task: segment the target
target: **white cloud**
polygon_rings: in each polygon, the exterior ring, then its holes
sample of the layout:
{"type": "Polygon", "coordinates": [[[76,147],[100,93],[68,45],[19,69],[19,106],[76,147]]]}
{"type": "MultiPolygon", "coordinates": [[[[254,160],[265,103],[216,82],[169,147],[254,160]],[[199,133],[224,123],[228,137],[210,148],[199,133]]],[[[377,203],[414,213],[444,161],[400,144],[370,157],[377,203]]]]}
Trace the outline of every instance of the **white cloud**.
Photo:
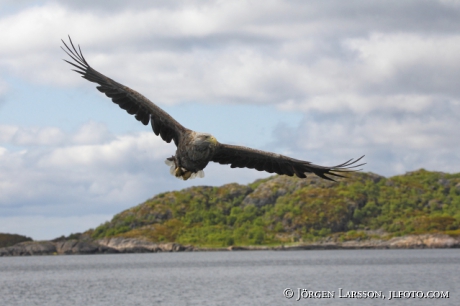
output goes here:
{"type": "Polygon", "coordinates": [[[72,138],[72,142],[76,144],[94,144],[103,142],[109,140],[113,140],[113,135],[111,135],[106,126],[103,124],[91,121],[86,124],[82,125],[78,131],[74,134],[72,138]]]}
{"type": "Polygon", "coordinates": [[[147,132],[140,134],[121,136],[107,143],[96,143],[92,145],[74,145],[57,148],[48,155],[40,159],[39,164],[42,167],[53,167],[61,169],[66,169],[69,167],[81,166],[94,167],[110,167],[119,166],[123,163],[134,163],[132,159],[144,162],[150,162],[159,158],[167,155],[167,150],[169,146],[163,146],[162,140],[151,132],[147,132]],[[137,153],[133,157],[133,151],[137,153]]]}
{"type": "Polygon", "coordinates": [[[53,145],[58,144],[64,141],[64,134],[57,128],[49,127],[51,128],[43,128],[39,127],[37,128],[29,128],[17,129],[12,138],[11,143],[21,146],[28,145],[53,145]]]}
{"type": "MultiPolygon", "coordinates": [[[[32,206],[41,205],[46,206],[65,201],[71,205],[90,202],[95,204],[101,194],[113,194],[105,199],[101,205],[108,204],[110,200],[116,200],[119,204],[129,198],[133,193],[146,191],[147,186],[157,179],[153,174],[153,179],[145,178],[152,169],[159,168],[171,147],[163,144],[160,138],[151,133],[127,135],[112,139],[99,139],[98,143],[94,144],[94,139],[90,139],[93,144],[79,144],[82,140],[81,131],[87,129],[88,125],[83,127],[73,135],[68,135],[56,128],[48,128],[44,129],[55,131],[65,139],[77,139],[76,143],[68,142],[56,143],[50,147],[36,146],[37,142],[16,142],[14,136],[4,143],[8,145],[28,145],[25,150],[17,151],[2,148],[2,152],[0,164],[0,183],[6,187],[0,195],[0,203],[7,206],[16,204],[21,205],[28,203],[32,206]],[[39,199],[35,202],[30,204],[31,199],[39,199]]],[[[162,169],[167,174],[167,167],[163,165],[162,169]]],[[[93,122],[88,126],[95,126],[93,122]]],[[[24,130],[18,127],[18,131],[24,130]]]]}
{"type": "MultiPolygon", "coordinates": [[[[197,184],[210,185],[219,185],[233,181],[247,183],[269,174],[248,170],[234,170],[227,166],[215,165],[209,166],[205,169],[206,177],[197,181],[181,181],[170,175],[168,167],[164,164],[164,160],[175,153],[175,145],[165,143],[151,132],[127,134],[114,137],[84,138],[86,129],[95,128],[96,133],[105,130],[103,125],[90,122],[74,133],[67,133],[55,128],[43,128],[43,130],[57,130],[67,142],[56,143],[52,146],[36,145],[40,142],[19,143],[26,149],[13,150],[17,143],[14,136],[6,137],[0,142],[5,147],[0,147],[0,213],[5,221],[2,225],[3,231],[26,233],[34,238],[43,237],[52,238],[71,231],[81,231],[100,224],[94,223],[89,226],[87,221],[81,226],[77,227],[78,220],[98,220],[100,214],[106,216],[117,213],[151,197],[156,193],[189,187],[197,184]],[[20,227],[11,225],[15,219],[34,218],[32,223],[37,232],[32,232],[29,225],[20,231],[20,227]],[[63,232],[65,220],[70,220],[69,227],[63,232]],[[64,220],[60,220],[58,216],[62,216],[64,220]]],[[[13,134],[23,132],[23,128],[12,126],[2,126],[3,130],[12,130],[13,134]]]]}
{"type": "Polygon", "coordinates": [[[460,34],[433,35],[408,33],[374,33],[368,38],[360,38],[347,40],[344,45],[358,52],[358,57],[362,74],[363,87],[373,83],[373,89],[393,79],[392,87],[399,91],[412,91],[417,90],[424,93],[454,92],[459,93],[454,81],[460,77],[460,34]],[[393,86],[396,81],[401,82],[401,86],[393,86]],[[406,85],[406,89],[400,88],[406,85]]]}
{"type": "Polygon", "coordinates": [[[88,122],[80,127],[79,130],[72,134],[70,137],[57,127],[22,127],[10,125],[0,125],[0,143],[8,143],[17,146],[53,146],[66,144],[89,144],[98,143],[113,139],[113,136],[108,131],[104,124],[92,122],[88,122]]]}
{"type": "Polygon", "coordinates": [[[12,138],[16,133],[19,129],[20,128],[16,126],[0,125],[0,141],[3,142],[11,141],[12,138]]]}
{"type": "MultiPolygon", "coordinates": [[[[274,123],[259,128],[274,129],[272,142],[260,140],[263,149],[289,154],[320,164],[337,164],[347,158],[367,154],[365,170],[391,175],[423,167],[443,171],[458,171],[460,92],[458,81],[460,77],[460,8],[454,0],[428,1],[292,1],[112,1],[109,8],[104,1],[48,1],[35,5],[7,1],[10,9],[0,14],[0,79],[0,118],[8,119],[0,125],[0,206],[3,215],[33,214],[46,216],[56,211],[67,217],[76,214],[111,214],[140,202],[158,192],[200,184],[217,185],[234,181],[245,183],[268,174],[216,165],[207,166],[205,179],[183,182],[171,177],[162,160],[175,153],[175,146],[165,144],[151,133],[116,133],[86,117],[67,130],[62,126],[25,126],[26,119],[17,124],[5,114],[5,110],[20,116],[37,113],[42,117],[59,118],[60,112],[82,117],[76,110],[68,111],[66,102],[89,101],[97,94],[94,85],[78,77],[62,59],[67,57],[59,48],[60,40],[70,34],[82,48],[88,62],[102,73],[140,92],[155,102],[183,105],[189,102],[241,104],[241,111],[249,109],[259,118],[265,116],[263,109],[243,108],[248,104],[273,105],[279,109],[304,114],[304,119],[298,127],[276,126],[273,116],[265,119],[274,123]],[[61,95],[58,103],[50,103],[41,97],[71,86],[80,86],[70,96],[61,95]],[[37,86],[43,86],[39,103],[35,103],[33,93],[37,86]],[[27,100],[27,106],[21,105],[21,97],[27,100]]],[[[206,113],[206,107],[201,107],[199,116],[188,115],[191,121],[212,116],[212,132],[228,135],[228,125],[219,123],[224,120],[231,122],[231,131],[240,136],[248,132],[233,114],[213,112],[206,113]]],[[[89,104],[80,103],[72,107],[86,109],[89,104]]],[[[105,106],[94,106],[98,113],[105,112],[105,106]]],[[[117,127],[122,123],[108,115],[117,127]]]]}
{"type": "Polygon", "coordinates": [[[370,94],[366,96],[353,94],[326,94],[315,96],[308,100],[298,101],[288,100],[278,106],[279,109],[289,111],[300,110],[306,113],[310,111],[320,111],[326,113],[335,113],[349,111],[358,115],[368,114],[374,112],[380,112],[387,115],[398,113],[402,114],[409,113],[416,115],[426,111],[435,105],[439,106],[443,97],[431,97],[427,95],[412,94],[402,95],[404,94],[388,95],[374,95],[370,94]]]}
{"type": "Polygon", "coordinates": [[[274,141],[271,147],[288,148],[289,152],[299,158],[303,158],[318,164],[331,165],[340,163],[346,159],[366,154],[364,170],[389,176],[423,168],[451,173],[460,171],[460,157],[456,152],[460,151],[460,143],[454,140],[460,138],[460,124],[458,117],[460,110],[460,104],[457,100],[445,101],[430,101],[430,103],[420,103],[420,108],[416,108],[417,104],[403,103],[399,106],[388,107],[379,105],[382,101],[370,99],[376,104],[371,111],[363,112],[355,112],[346,108],[341,108],[327,112],[322,108],[318,110],[311,108],[309,113],[297,128],[279,127],[274,134],[274,141]]]}
{"type": "MultiPolygon", "coordinates": [[[[130,5],[114,4],[118,9],[109,14],[102,14],[97,5],[84,2],[79,9],[70,2],[51,2],[24,10],[0,20],[0,39],[6,46],[0,50],[1,63],[16,74],[34,81],[52,84],[78,84],[85,87],[84,82],[66,68],[72,68],[59,60],[67,55],[58,49],[59,40],[71,34],[77,44],[81,44],[87,60],[97,69],[119,81],[133,87],[155,101],[174,103],[186,101],[256,103],[284,103],[291,100],[302,102],[334,93],[349,95],[359,93],[366,97],[368,91],[397,90],[391,94],[414,93],[414,86],[423,91],[427,86],[439,91],[458,91],[454,81],[458,77],[459,37],[457,32],[440,35],[434,27],[428,36],[424,29],[418,31],[411,29],[400,32],[412,23],[392,25],[391,16],[402,13],[386,7],[380,2],[370,5],[332,5],[328,3],[313,2],[308,4],[271,0],[263,5],[257,2],[223,2],[201,1],[181,6],[170,6],[161,1],[150,5],[142,1],[130,5]],[[386,31],[378,31],[380,25],[374,20],[364,32],[360,29],[371,20],[367,16],[378,11],[386,31]],[[351,14],[357,9],[361,9],[364,14],[351,14]]],[[[402,6],[422,16],[427,11],[445,11],[444,5],[436,3],[412,6],[411,2],[402,6]]],[[[434,16],[422,21],[426,23],[435,23],[439,20],[434,16]]]]}

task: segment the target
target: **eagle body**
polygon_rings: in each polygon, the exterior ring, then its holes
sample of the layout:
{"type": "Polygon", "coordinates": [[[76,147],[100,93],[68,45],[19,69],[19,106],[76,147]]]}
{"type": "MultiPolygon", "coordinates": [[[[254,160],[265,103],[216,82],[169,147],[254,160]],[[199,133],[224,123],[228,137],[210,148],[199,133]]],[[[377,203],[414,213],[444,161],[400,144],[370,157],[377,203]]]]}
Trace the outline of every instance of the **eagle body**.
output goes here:
{"type": "Polygon", "coordinates": [[[215,137],[207,133],[201,133],[192,131],[189,131],[184,135],[184,139],[177,145],[176,155],[166,160],[171,161],[175,164],[167,163],[169,165],[174,166],[174,175],[185,180],[189,179],[193,174],[201,176],[202,171],[213,157],[218,145],[218,143],[215,137]]]}
{"type": "Polygon", "coordinates": [[[305,178],[307,173],[312,173],[324,179],[333,180],[330,176],[343,177],[340,173],[355,171],[360,171],[355,169],[364,164],[355,164],[365,156],[362,156],[355,160],[351,159],[339,165],[328,167],[313,164],[313,163],[278,154],[245,147],[220,143],[211,134],[195,132],[183,126],[162,109],[138,92],[111,79],[92,68],[84,58],[79,45],[77,50],[69,37],[71,48],[63,41],[65,49],[61,47],[70,57],[74,62],[65,61],[75,67],[74,71],[80,74],[87,80],[98,84],[97,89],[108,97],[116,104],[130,114],[135,116],[135,119],[146,125],[150,123],[154,133],[168,143],[173,141],[177,148],[174,156],[166,159],[166,164],[171,166],[170,173],[181,179],[186,180],[191,178],[204,176],[203,169],[211,162],[230,165],[231,168],[247,168],[290,176],[294,175],[300,178],[305,178]]]}

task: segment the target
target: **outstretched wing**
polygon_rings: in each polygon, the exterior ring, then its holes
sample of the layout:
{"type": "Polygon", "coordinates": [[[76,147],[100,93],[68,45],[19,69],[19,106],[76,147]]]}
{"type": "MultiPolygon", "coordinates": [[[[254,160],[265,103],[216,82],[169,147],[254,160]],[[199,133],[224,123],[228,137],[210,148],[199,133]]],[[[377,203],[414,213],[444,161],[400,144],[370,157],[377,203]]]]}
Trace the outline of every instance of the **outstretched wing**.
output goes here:
{"type": "Polygon", "coordinates": [[[337,173],[359,171],[354,169],[365,164],[355,164],[365,156],[363,156],[353,161],[352,159],[337,166],[327,167],[316,165],[309,162],[300,160],[277,154],[253,149],[246,147],[223,144],[219,144],[217,149],[211,161],[223,164],[230,164],[232,168],[247,168],[274,173],[291,176],[295,175],[301,178],[306,178],[305,173],[313,173],[322,178],[333,181],[333,179],[325,175],[330,175],[338,177],[344,177],[337,173]]]}
{"type": "Polygon", "coordinates": [[[188,130],[184,127],[168,114],[145,97],[139,93],[109,78],[95,70],[88,64],[83,55],[79,45],[77,50],[69,37],[69,39],[72,49],[68,47],[64,41],[62,40],[66,49],[62,48],[75,62],[65,61],[77,68],[76,72],[81,74],[84,79],[100,84],[97,89],[102,92],[121,108],[125,110],[130,114],[135,116],[136,119],[146,125],[150,122],[153,130],[156,135],[160,135],[162,139],[169,143],[172,139],[177,146],[183,134],[188,130]]]}

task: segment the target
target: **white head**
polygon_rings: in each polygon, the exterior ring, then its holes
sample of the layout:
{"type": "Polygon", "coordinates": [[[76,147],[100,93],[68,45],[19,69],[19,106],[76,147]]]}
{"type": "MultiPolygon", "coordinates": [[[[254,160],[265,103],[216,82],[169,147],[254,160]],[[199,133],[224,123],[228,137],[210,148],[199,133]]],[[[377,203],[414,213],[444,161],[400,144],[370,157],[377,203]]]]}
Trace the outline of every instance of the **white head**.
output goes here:
{"type": "Polygon", "coordinates": [[[194,145],[199,146],[205,146],[207,147],[218,144],[217,143],[217,139],[212,135],[208,133],[199,133],[197,132],[194,138],[194,145]]]}

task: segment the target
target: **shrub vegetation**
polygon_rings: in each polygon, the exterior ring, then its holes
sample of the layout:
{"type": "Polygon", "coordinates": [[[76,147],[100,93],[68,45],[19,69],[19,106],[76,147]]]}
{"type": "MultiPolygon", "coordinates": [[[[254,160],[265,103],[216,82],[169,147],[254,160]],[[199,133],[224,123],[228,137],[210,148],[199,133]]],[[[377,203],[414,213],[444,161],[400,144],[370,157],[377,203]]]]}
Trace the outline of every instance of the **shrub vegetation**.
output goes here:
{"type": "Polygon", "coordinates": [[[175,242],[200,246],[265,245],[305,241],[312,241],[333,237],[343,240],[371,238],[375,232],[386,233],[387,237],[410,234],[435,233],[444,233],[455,235],[460,234],[460,174],[451,174],[436,172],[430,172],[423,169],[398,176],[387,178],[370,173],[356,173],[335,183],[312,177],[301,179],[284,176],[275,176],[246,185],[230,184],[219,187],[195,187],[160,194],[139,205],[115,215],[111,221],[89,231],[94,239],[113,236],[134,237],[143,237],[155,242],[175,242]]]}

